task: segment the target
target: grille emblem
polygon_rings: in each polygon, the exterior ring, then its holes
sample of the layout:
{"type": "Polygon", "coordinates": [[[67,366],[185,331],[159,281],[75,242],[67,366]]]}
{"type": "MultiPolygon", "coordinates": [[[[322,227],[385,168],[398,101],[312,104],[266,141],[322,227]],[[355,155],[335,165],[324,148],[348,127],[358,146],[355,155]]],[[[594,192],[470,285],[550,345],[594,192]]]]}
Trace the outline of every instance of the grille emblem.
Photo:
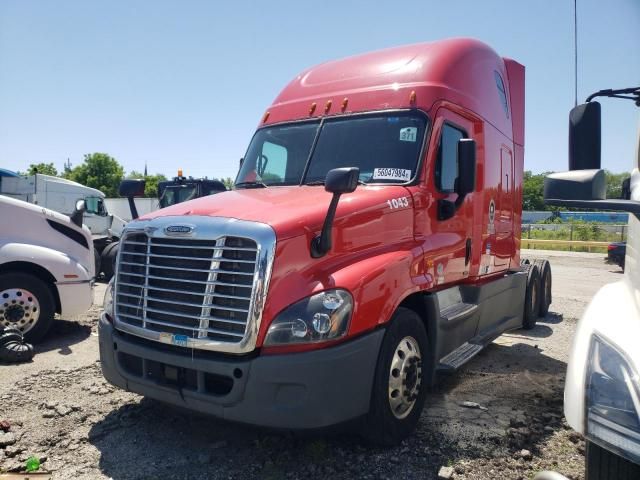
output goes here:
{"type": "Polygon", "coordinates": [[[178,236],[188,236],[192,235],[195,228],[194,226],[186,225],[172,225],[165,227],[164,231],[167,235],[178,236]]]}

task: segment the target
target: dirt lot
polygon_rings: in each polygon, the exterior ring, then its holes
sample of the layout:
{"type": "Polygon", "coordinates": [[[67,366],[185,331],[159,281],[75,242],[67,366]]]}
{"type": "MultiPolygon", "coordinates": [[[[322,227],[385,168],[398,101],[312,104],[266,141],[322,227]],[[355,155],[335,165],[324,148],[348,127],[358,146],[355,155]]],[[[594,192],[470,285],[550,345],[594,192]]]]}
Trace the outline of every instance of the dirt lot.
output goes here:
{"type": "MultiPolygon", "coordinates": [[[[0,471],[19,471],[28,456],[37,455],[55,479],[248,478],[350,478],[379,479],[405,478],[436,479],[441,466],[452,466],[455,479],[525,479],[544,469],[554,469],[574,479],[584,479],[584,441],[569,429],[562,417],[562,390],[569,347],[577,320],[589,300],[601,285],[620,279],[619,268],[605,265],[601,254],[575,254],[528,251],[528,257],[550,257],[554,275],[552,312],[531,331],[513,331],[501,337],[456,374],[447,378],[430,394],[417,432],[400,446],[388,450],[369,447],[349,433],[319,433],[304,436],[261,430],[229,423],[170,408],[108,386],[100,374],[96,330],[98,306],[79,319],[59,320],[49,340],[38,347],[33,363],[0,367],[0,418],[12,424],[8,434],[0,435],[0,471]],[[466,408],[462,402],[476,402],[481,408],[466,408]]],[[[104,285],[96,287],[96,300],[101,303],[104,285]]]]}

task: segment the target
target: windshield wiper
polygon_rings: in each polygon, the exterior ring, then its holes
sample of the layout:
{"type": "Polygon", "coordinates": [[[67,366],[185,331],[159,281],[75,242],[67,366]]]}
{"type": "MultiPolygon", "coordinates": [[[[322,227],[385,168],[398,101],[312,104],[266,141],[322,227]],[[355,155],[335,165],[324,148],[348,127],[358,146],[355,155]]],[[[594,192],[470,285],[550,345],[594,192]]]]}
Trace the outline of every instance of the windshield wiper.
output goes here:
{"type": "MultiPolygon", "coordinates": [[[[324,180],[315,180],[303,184],[309,186],[315,186],[322,185],[326,184],[324,180]]],[[[367,185],[367,183],[359,179],[358,180],[358,185],[367,185]]]]}
{"type": "Polygon", "coordinates": [[[265,183],[256,181],[248,181],[244,182],[241,182],[234,184],[234,188],[267,188],[267,186],[265,183]]]}

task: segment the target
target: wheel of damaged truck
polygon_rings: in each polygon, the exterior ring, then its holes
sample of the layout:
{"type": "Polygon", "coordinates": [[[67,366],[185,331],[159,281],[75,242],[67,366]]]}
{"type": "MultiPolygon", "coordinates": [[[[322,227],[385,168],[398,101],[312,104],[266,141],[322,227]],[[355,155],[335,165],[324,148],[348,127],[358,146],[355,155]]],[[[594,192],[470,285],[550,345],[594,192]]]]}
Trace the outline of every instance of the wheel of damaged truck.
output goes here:
{"type": "Polygon", "coordinates": [[[538,268],[540,276],[540,292],[539,315],[540,317],[544,317],[548,313],[552,300],[552,277],[550,264],[547,260],[539,259],[534,261],[534,263],[538,268]]]}
{"type": "Polygon", "coordinates": [[[118,252],[119,242],[113,242],[106,246],[102,253],[101,259],[102,269],[104,276],[105,281],[109,281],[113,277],[115,270],[115,264],[118,252]]]}
{"type": "Polygon", "coordinates": [[[101,270],[101,256],[99,252],[95,249],[94,250],[94,256],[95,276],[96,278],[99,277],[101,270]]]}
{"type": "Polygon", "coordinates": [[[587,440],[586,445],[585,463],[586,465],[586,480],[635,480],[640,479],[640,465],[633,463],[626,459],[587,440]]]}
{"type": "Polygon", "coordinates": [[[426,399],[427,387],[424,377],[423,359],[428,349],[426,330],[420,317],[412,310],[400,307],[396,312],[390,322],[381,347],[376,368],[370,408],[364,424],[363,435],[371,443],[388,446],[396,445],[414,430],[419,420],[426,399]]]}
{"type": "Polygon", "coordinates": [[[525,296],[523,320],[523,329],[533,329],[536,325],[539,314],[540,300],[540,274],[537,265],[533,264],[523,265],[523,271],[527,273],[526,289],[525,296]]]}
{"type": "Polygon", "coordinates": [[[50,328],[54,318],[55,310],[55,303],[53,295],[48,285],[38,278],[30,274],[18,273],[7,273],[0,275],[0,325],[5,328],[14,328],[21,332],[26,342],[35,343],[42,339],[50,328]]]}

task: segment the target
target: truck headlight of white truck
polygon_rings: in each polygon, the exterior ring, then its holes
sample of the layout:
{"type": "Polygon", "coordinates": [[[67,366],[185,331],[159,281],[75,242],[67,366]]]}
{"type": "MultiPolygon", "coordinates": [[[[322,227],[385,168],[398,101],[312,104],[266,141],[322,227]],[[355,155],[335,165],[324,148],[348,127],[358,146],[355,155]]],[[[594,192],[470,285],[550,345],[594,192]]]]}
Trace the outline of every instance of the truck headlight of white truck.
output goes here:
{"type": "Polygon", "coordinates": [[[606,447],[617,452],[626,457],[631,456],[636,462],[640,462],[640,378],[633,368],[631,362],[626,359],[624,353],[612,343],[600,335],[594,334],[591,341],[588,370],[586,380],[586,434],[597,443],[604,443],[606,447]]]}

